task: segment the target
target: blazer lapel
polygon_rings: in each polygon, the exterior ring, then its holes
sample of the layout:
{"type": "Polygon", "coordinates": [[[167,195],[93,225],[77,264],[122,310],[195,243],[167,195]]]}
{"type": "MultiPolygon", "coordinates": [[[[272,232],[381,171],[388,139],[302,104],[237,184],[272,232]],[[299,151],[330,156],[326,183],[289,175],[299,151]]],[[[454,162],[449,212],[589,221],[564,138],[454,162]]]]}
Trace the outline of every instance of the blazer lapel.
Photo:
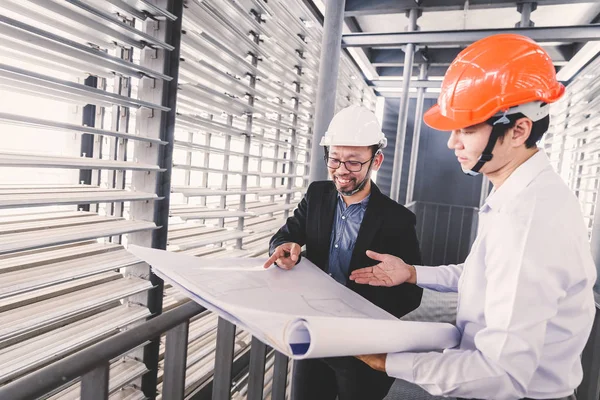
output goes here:
{"type": "Polygon", "coordinates": [[[321,244],[320,248],[325,248],[328,255],[329,251],[330,240],[335,213],[335,209],[337,202],[337,192],[332,182],[331,188],[323,193],[320,206],[317,215],[317,224],[318,228],[317,233],[317,243],[321,244]]]}
{"type": "Polygon", "coordinates": [[[369,250],[371,245],[378,230],[382,226],[383,220],[383,211],[381,203],[382,196],[383,196],[377,186],[371,181],[371,195],[361,224],[351,260],[349,268],[349,272],[359,268],[365,267],[367,265],[360,265],[360,260],[364,259],[366,251],[369,250]]]}

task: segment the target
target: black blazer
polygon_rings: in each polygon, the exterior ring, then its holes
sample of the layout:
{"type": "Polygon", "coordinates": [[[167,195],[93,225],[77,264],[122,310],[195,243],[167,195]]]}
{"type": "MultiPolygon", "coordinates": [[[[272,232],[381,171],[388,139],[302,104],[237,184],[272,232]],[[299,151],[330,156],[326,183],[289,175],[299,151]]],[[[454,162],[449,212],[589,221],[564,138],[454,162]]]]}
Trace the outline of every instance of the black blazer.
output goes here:
{"type": "MultiPolygon", "coordinates": [[[[353,251],[349,271],[377,264],[378,262],[367,257],[366,250],[372,250],[379,253],[390,254],[400,257],[409,264],[421,264],[420,250],[415,228],[416,218],[412,212],[383,194],[375,184],[371,181],[371,194],[353,251]]],[[[270,240],[270,253],[272,254],[277,246],[287,242],[295,242],[301,246],[306,245],[305,257],[327,273],[331,234],[333,226],[338,193],[332,181],[320,181],[312,183],[292,216],[287,219],[286,223],[270,240]]],[[[347,287],[398,318],[419,307],[422,295],[422,289],[413,284],[404,284],[391,288],[356,284],[348,280],[347,287]]]]}

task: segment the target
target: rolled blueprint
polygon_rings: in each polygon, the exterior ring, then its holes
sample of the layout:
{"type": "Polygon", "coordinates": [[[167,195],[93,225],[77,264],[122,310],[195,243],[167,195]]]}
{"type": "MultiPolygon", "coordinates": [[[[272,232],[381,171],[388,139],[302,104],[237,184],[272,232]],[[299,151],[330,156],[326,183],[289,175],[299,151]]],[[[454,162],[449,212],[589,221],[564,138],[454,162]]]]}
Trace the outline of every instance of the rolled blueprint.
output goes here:
{"type": "Polygon", "coordinates": [[[415,351],[439,351],[454,347],[459,344],[460,334],[456,327],[447,323],[404,321],[398,319],[334,280],[305,258],[290,271],[274,267],[265,270],[262,266],[267,258],[235,258],[203,259],[192,256],[131,245],[128,249],[131,253],[148,263],[156,274],[195,301],[227,320],[248,331],[265,343],[294,359],[415,351]]]}

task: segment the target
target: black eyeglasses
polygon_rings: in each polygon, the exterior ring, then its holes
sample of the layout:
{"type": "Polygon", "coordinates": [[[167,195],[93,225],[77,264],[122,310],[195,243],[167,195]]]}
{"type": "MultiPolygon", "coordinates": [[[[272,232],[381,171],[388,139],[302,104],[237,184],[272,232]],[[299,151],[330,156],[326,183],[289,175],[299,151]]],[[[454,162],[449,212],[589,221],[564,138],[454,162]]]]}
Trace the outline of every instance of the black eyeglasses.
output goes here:
{"type": "Polygon", "coordinates": [[[334,169],[338,169],[343,164],[348,171],[353,172],[360,172],[364,164],[369,163],[373,161],[374,157],[364,162],[356,161],[353,160],[349,161],[342,161],[338,159],[328,157],[324,157],[328,168],[334,169]]]}

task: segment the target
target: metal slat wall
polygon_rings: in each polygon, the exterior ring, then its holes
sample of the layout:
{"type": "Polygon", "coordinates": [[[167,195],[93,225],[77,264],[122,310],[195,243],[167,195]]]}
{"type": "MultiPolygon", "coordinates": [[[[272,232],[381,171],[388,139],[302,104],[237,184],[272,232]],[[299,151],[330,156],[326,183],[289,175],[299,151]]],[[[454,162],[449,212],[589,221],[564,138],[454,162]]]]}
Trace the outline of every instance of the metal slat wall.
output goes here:
{"type": "MultiPolygon", "coordinates": [[[[274,232],[300,199],[307,185],[312,116],[314,108],[322,29],[303,5],[294,1],[274,1],[267,3],[260,1],[194,1],[187,2],[184,14],[177,127],[174,153],[172,228],[183,234],[178,224],[213,225],[223,227],[221,231],[213,229],[196,230],[197,234],[173,237],[169,244],[173,250],[191,250],[191,246],[222,245],[248,250],[248,255],[260,255],[268,251],[265,238],[274,232]]],[[[372,110],[375,106],[375,98],[372,90],[360,79],[358,70],[344,57],[339,80],[339,107],[362,102],[372,110]]]]}
{"type": "MultiPolygon", "coordinates": [[[[310,46],[297,36],[302,27],[277,3],[218,1],[189,1],[184,12],[177,120],[174,155],[172,199],[168,249],[202,257],[246,257],[265,254],[268,250],[268,241],[303,195],[308,171],[309,128],[315,100],[302,89],[314,85],[308,74],[311,69],[318,68],[318,47],[310,46]],[[289,19],[289,25],[277,17],[276,12],[289,19]]],[[[216,338],[232,341],[234,363],[249,354],[251,335],[240,330],[230,337],[218,327],[216,316],[207,312],[190,323],[185,393],[190,396],[208,387],[220,391],[211,384],[218,356],[216,338]]],[[[188,301],[168,286],[165,291],[165,309],[188,301]]],[[[229,389],[234,393],[247,387],[243,378],[229,389]]],[[[163,363],[159,371],[159,391],[162,391],[163,363]]]]}
{"type": "MultiPolygon", "coordinates": [[[[0,146],[0,385],[8,382],[142,321],[156,311],[149,303],[152,282],[148,278],[148,267],[126,251],[121,244],[127,242],[150,246],[159,221],[154,218],[156,205],[163,201],[156,182],[164,168],[159,163],[159,152],[167,144],[162,137],[161,123],[170,109],[163,103],[162,90],[173,78],[165,73],[165,60],[174,49],[166,40],[166,22],[176,18],[170,12],[145,0],[67,0],[5,0],[0,3],[0,131],[3,137],[0,146]]],[[[110,362],[110,399],[144,399],[142,377],[147,378],[146,358],[140,350],[110,362]]],[[[79,383],[71,382],[49,397],[53,399],[79,399],[79,383]]]]}
{"type": "Polygon", "coordinates": [[[591,239],[597,205],[600,174],[600,120],[598,112],[600,108],[600,58],[596,58],[576,76],[568,86],[564,97],[558,102],[552,105],[551,112],[551,126],[544,140],[543,145],[554,166],[577,196],[580,201],[588,231],[591,239]]]}
{"type": "MultiPolygon", "coordinates": [[[[128,243],[160,247],[166,224],[159,211],[161,202],[170,201],[167,249],[204,257],[246,257],[266,255],[269,237],[279,228],[301,198],[307,186],[322,28],[301,0],[185,1],[181,47],[167,44],[171,21],[176,20],[165,0],[7,0],[0,3],[0,50],[4,56],[0,64],[0,131],[6,135],[0,146],[0,322],[0,385],[148,318],[153,314],[188,301],[171,287],[151,289],[159,282],[149,277],[149,269],[122,248],[128,243]],[[179,54],[177,111],[172,165],[165,165],[168,140],[164,120],[169,114],[167,87],[173,82],[172,54],[179,54]],[[173,193],[164,192],[164,181],[173,193]]],[[[217,356],[216,334],[230,339],[234,364],[247,363],[251,338],[245,331],[222,336],[216,316],[207,313],[192,319],[189,330],[186,393],[193,396],[211,387],[217,356]]],[[[162,392],[164,336],[159,343],[153,343],[110,362],[110,399],[142,399],[156,387],[162,392]],[[147,366],[158,365],[158,376],[153,378],[147,366]]],[[[338,108],[359,102],[374,110],[374,94],[363,81],[358,70],[344,54],[339,77],[338,108]]],[[[284,361],[267,350],[263,397],[270,398],[283,388],[273,385],[274,366],[284,361]]],[[[247,398],[249,374],[246,367],[227,391],[237,398],[247,398]]],[[[71,382],[47,397],[54,399],[79,398],[80,382],[71,382]]]]}
{"type": "MultiPolygon", "coordinates": [[[[169,230],[168,250],[207,258],[263,256],[267,254],[269,239],[294,209],[308,186],[311,140],[322,32],[322,27],[300,0],[274,0],[267,2],[259,0],[189,0],[184,8],[180,71],[169,230]]],[[[215,314],[205,313],[190,323],[185,395],[201,395],[207,387],[242,400],[248,396],[249,371],[234,378],[230,388],[216,388],[209,383],[221,369],[219,359],[228,357],[218,353],[217,337],[233,346],[234,364],[250,353],[251,335],[238,331],[232,336],[220,330],[215,314]]],[[[375,109],[375,94],[363,81],[357,68],[345,56],[340,71],[338,98],[340,108],[359,102],[375,109]]],[[[271,398],[275,353],[270,350],[266,359],[263,398],[271,398]]],[[[166,287],[164,304],[165,310],[188,301],[172,288],[166,287]]],[[[164,374],[160,363],[159,382],[164,374]]]]}

